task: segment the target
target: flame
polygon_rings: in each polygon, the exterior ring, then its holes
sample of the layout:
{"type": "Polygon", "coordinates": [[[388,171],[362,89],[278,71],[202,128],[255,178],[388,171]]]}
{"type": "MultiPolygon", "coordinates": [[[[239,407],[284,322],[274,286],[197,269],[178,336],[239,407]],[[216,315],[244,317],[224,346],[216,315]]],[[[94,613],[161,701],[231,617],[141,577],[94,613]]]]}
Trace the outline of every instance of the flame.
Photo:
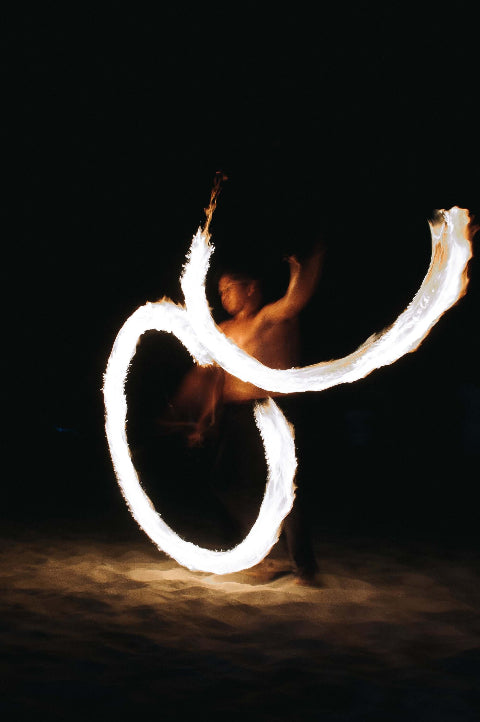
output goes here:
{"type": "Polygon", "coordinates": [[[318,391],[343,383],[351,383],[417,349],[440,317],[465,294],[468,281],[466,270],[472,251],[467,231],[469,220],[468,211],[456,207],[438,212],[434,222],[430,224],[432,243],[431,261],[426,275],[417,293],[407,308],[389,328],[368,338],[357,350],[344,358],[300,368],[281,370],[268,368],[241,350],[219,330],[212,318],[205,293],[205,280],[213,248],[210,242],[209,226],[222,180],[218,177],[206,212],[207,222],[194,236],[181,279],[186,307],[179,306],[166,299],[140,307],[127,320],[117,335],[104,376],[104,391],[107,440],[119,485],[134,518],[158,547],[181,564],[191,569],[226,574],[253,566],[264,558],[278,539],[281,523],[293,505],[296,463],[293,430],[272,399],[255,407],[255,419],[263,439],[268,467],[268,477],[265,494],[258,517],[249,534],[237,547],[226,551],[215,551],[202,548],[180,538],[162,519],[141,486],[130,455],[126,432],[127,402],[124,391],[125,381],[140,338],[145,331],[154,329],[175,334],[197,362],[204,366],[214,362],[240,379],[272,392],[318,391]]]}
{"type": "Polygon", "coordinates": [[[239,348],[219,330],[212,318],[205,291],[205,278],[213,248],[206,233],[200,228],[193,239],[181,279],[181,284],[190,321],[215,362],[229,373],[270,392],[288,393],[310,391],[320,391],[339,384],[350,383],[366,376],[374,370],[394,362],[407,353],[415,351],[442,315],[465,294],[468,281],[467,267],[472,251],[467,231],[469,219],[467,210],[455,207],[449,210],[438,211],[434,222],[430,223],[432,242],[431,261],[426,275],[417,293],[406,309],[389,328],[368,338],[358,349],[346,357],[301,368],[287,369],[273,369],[265,366],[239,348]]]}
{"type": "Polygon", "coordinates": [[[222,182],[228,180],[228,177],[222,171],[217,171],[212,189],[208,207],[205,209],[206,219],[203,229],[203,234],[209,239],[210,237],[209,228],[217,203],[218,196],[221,190],[222,182]]]}

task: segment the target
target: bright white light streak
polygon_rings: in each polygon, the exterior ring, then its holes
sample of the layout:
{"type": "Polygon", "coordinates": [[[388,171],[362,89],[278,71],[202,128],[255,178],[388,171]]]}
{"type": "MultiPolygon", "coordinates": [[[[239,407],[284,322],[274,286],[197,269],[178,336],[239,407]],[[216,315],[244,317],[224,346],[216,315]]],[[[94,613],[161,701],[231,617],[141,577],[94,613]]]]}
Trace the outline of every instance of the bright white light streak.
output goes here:
{"type": "Polygon", "coordinates": [[[218,329],[212,318],[205,292],[205,280],[212,251],[208,231],[199,230],[194,237],[181,280],[186,303],[185,309],[165,300],[138,308],[126,322],[118,334],[105,373],[104,392],[106,415],[106,431],[113,463],[120,487],[134,518],[159,548],[188,568],[222,574],[242,570],[261,561],[278,539],[281,523],[293,505],[296,462],[292,429],[272,400],[255,408],[256,420],[263,438],[269,471],[265,495],[257,520],[248,536],[234,549],[220,552],[204,549],[182,539],[166,525],[141,487],[131,458],[126,435],[127,402],[124,391],[128,368],[142,333],[152,329],[174,333],[199,363],[205,365],[214,362],[233,375],[268,391],[284,393],[321,390],[340,384],[353,382],[415,350],[440,318],[465,292],[468,281],[466,267],[471,255],[471,245],[466,235],[469,219],[467,210],[456,208],[440,211],[431,225],[432,249],[430,266],[419,290],[407,308],[388,329],[367,339],[357,350],[344,358],[301,368],[282,370],[268,368],[241,350],[218,329]]]}
{"type": "Polygon", "coordinates": [[[163,520],[142,488],[130,454],[126,431],[127,402],[124,389],[130,363],[134,356],[139,339],[145,331],[154,329],[173,333],[199,362],[209,363],[211,359],[190,324],[187,312],[169,301],[165,300],[154,304],[148,303],[133,313],[127,320],[117,335],[108,363],[104,379],[104,395],[106,414],[106,432],[113,464],[121,491],[135,520],[156,545],[180,564],[190,569],[222,574],[231,573],[254,566],[266,556],[278,539],[282,522],[292,507],[294,499],[294,481],[296,462],[293,431],[280,410],[271,399],[255,406],[255,419],[263,440],[267,460],[268,478],[265,493],[257,519],[248,535],[238,546],[226,551],[216,551],[200,547],[179,537],[163,520]]]}
{"type": "Polygon", "coordinates": [[[425,338],[444,312],[464,294],[467,285],[466,266],[472,254],[471,245],[465,234],[469,220],[468,211],[455,207],[449,210],[437,211],[436,220],[429,224],[432,238],[432,251],[429,269],[417,293],[407,308],[389,328],[368,338],[358,349],[346,357],[301,368],[282,370],[268,368],[240,349],[218,329],[212,318],[205,292],[205,280],[212,251],[208,236],[200,228],[193,239],[181,280],[187,311],[198,336],[217,364],[233,375],[268,391],[286,393],[323,390],[339,384],[350,383],[366,376],[374,370],[394,362],[407,353],[414,351],[425,338]]]}

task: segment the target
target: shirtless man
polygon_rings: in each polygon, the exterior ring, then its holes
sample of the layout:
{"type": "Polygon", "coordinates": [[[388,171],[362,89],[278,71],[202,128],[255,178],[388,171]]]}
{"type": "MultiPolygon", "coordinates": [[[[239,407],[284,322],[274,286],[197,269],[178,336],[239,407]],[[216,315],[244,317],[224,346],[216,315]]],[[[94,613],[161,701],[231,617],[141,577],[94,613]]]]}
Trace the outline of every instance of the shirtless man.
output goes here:
{"type": "MultiPolygon", "coordinates": [[[[259,282],[245,275],[226,273],[219,280],[219,292],[223,308],[232,317],[218,325],[224,334],[243,350],[266,366],[285,370],[299,365],[299,338],[298,317],[300,312],[307,304],[315,290],[320,272],[323,255],[323,250],[318,246],[303,265],[293,256],[289,257],[290,278],[286,294],[277,301],[262,306],[262,297],[259,282]]],[[[177,409],[195,408],[197,412],[196,427],[189,436],[189,442],[193,445],[200,444],[209,427],[215,423],[217,407],[222,404],[239,403],[278,395],[264,390],[227,373],[216,367],[195,367],[182,384],[173,405],[177,409]]]]}
{"type": "MultiPolygon", "coordinates": [[[[305,262],[301,263],[293,256],[288,258],[290,277],[286,294],[275,302],[263,305],[259,282],[245,275],[226,273],[220,277],[219,292],[223,308],[231,317],[218,325],[224,334],[245,352],[271,368],[288,369],[299,365],[299,339],[298,316],[314,293],[321,269],[323,250],[319,245],[305,262]]],[[[238,484],[242,484],[246,475],[251,473],[253,464],[246,439],[249,431],[243,420],[243,409],[250,412],[248,401],[281,395],[266,391],[249,382],[245,382],[215,366],[205,367],[194,367],[184,380],[172,405],[176,412],[196,419],[194,429],[188,436],[190,446],[200,446],[210,429],[215,429],[219,410],[223,413],[220,433],[230,450],[225,454],[238,484]],[[232,459],[232,445],[237,454],[237,464],[232,459]],[[225,414],[229,410],[236,413],[225,414]]],[[[297,489],[297,497],[293,508],[284,523],[283,530],[289,555],[292,561],[297,579],[301,583],[313,583],[317,568],[300,499],[302,489],[297,489]]],[[[252,426],[251,413],[248,413],[248,425],[252,426]]]]}

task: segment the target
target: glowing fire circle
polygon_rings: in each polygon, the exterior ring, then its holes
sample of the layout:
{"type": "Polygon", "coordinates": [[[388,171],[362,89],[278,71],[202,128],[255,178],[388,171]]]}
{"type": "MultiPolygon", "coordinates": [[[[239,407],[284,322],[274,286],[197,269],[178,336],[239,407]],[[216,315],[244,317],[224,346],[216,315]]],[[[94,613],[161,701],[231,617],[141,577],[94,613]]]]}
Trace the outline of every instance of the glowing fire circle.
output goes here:
{"type": "Polygon", "coordinates": [[[253,566],[264,558],[278,539],[281,523],[293,505],[296,462],[292,429],[271,399],[255,408],[256,421],[263,439],[268,467],[268,482],[258,518],[247,537],[235,548],[225,551],[208,550],[181,539],[162,519],[141,487],[131,458],[126,435],[127,403],[124,392],[125,380],[140,337],[146,330],[173,332],[202,366],[214,362],[228,372],[265,390],[285,393],[320,390],[344,383],[351,383],[417,349],[440,317],[464,295],[468,281],[466,268],[472,253],[467,231],[469,220],[468,211],[456,208],[439,212],[431,225],[432,249],[430,267],[417,293],[406,309],[389,328],[368,338],[357,350],[344,358],[297,369],[279,370],[268,368],[249,356],[223,335],[213,321],[205,292],[205,280],[212,251],[208,233],[200,229],[194,237],[181,281],[187,307],[182,308],[167,300],[142,306],[128,318],[116,338],[108,363],[104,381],[107,438],[118,483],[134,518],[156,545],[181,564],[191,569],[226,574],[253,566]]]}
{"type": "Polygon", "coordinates": [[[194,357],[203,363],[211,362],[211,358],[199,341],[189,322],[188,312],[167,300],[154,304],[148,303],[129,317],[117,336],[105,374],[104,391],[106,411],[106,431],[113,463],[121,490],[133,516],[141,527],[157,546],[182,565],[192,569],[220,574],[231,573],[253,566],[262,560],[277,541],[282,522],[292,507],[294,499],[294,478],[297,464],[292,430],[279,408],[271,399],[255,406],[255,419],[263,440],[268,470],[268,478],[264,498],[256,521],[246,538],[238,546],[226,551],[216,551],[203,548],[181,538],[167,525],[156,511],[141,485],[131,458],[126,433],[126,421],[127,405],[124,388],[129,366],[141,335],[148,330],[168,331],[174,334],[194,357]]]}

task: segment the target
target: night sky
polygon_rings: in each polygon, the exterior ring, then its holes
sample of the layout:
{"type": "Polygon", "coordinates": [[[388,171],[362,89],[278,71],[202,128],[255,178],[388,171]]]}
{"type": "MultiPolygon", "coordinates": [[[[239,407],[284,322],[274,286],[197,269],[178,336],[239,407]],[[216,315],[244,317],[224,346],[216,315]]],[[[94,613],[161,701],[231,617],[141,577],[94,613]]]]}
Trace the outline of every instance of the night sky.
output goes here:
{"type": "MultiPolygon", "coordinates": [[[[322,238],[327,254],[320,286],[302,319],[305,364],[342,356],[393,321],[413,297],[429,265],[429,221],[435,209],[457,205],[478,213],[478,27],[461,2],[453,14],[424,16],[397,3],[326,6],[261,9],[247,2],[235,6],[175,5],[156,12],[107,4],[98,10],[53,5],[23,12],[22,20],[6,25],[4,133],[8,185],[15,199],[4,203],[4,433],[6,454],[14,459],[2,511],[6,523],[60,524],[72,518],[101,523],[108,519],[130,524],[111,469],[103,427],[102,375],[117,331],[135,308],[164,295],[182,301],[178,279],[192,235],[202,223],[216,171],[228,174],[211,227],[215,249],[209,293],[215,316],[221,313],[213,282],[224,262],[253,263],[262,271],[273,295],[285,287],[287,253],[307,254],[312,243],[322,238]]],[[[478,378],[479,263],[473,258],[468,295],[444,316],[417,352],[351,386],[344,386],[299,400],[304,435],[299,458],[310,479],[312,502],[322,504],[317,521],[321,527],[384,534],[476,535],[476,514],[471,502],[480,431],[480,390],[478,378]]],[[[175,343],[150,336],[141,348],[132,378],[132,406],[147,398],[145,414],[155,414],[155,400],[164,401],[179,378],[175,343]]]]}

